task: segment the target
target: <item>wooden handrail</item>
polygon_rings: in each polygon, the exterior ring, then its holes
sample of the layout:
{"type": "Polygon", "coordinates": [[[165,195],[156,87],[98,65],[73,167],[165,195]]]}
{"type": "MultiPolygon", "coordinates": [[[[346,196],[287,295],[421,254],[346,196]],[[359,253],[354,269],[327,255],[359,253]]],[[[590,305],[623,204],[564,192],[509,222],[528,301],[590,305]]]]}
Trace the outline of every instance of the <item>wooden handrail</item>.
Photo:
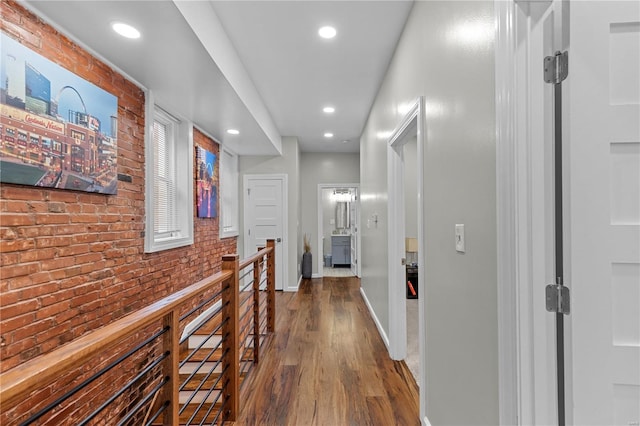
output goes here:
{"type": "MultiPolygon", "coordinates": [[[[222,271],[189,286],[156,302],[62,346],[49,353],[33,359],[10,370],[0,374],[0,404],[4,409],[18,403],[36,389],[50,385],[53,381],[106,350],[113,349],[120,342],[148,326],[158,322],[171,330],[162,336],[162,349],[168,356],[162,364],[163,375],[168,378],[167,386],[163,388],[161,398],[169,404],[164,414],[164,424],[179,424],[179,402],[178,393],[179,367],[180,311],[186,303],[219,285],[226,286],[219,294],[222,305],[222,335],[223,361],[226,383],[223,398],[226,408],[222,418],[227,421],[236,421],[239,409],[239,305],[239,271],[253,264],[254,292],[260,292],[258,279],[264,266],[267,270],[267,332],[273,332],[275,328],[275,240],[267,240],[267,247],[241,262],[236,255],[223,255],[222,271]]],[[[254,305],[259,306],[259,295],[254,295],[254,305]]],[[[260,309],[253,309],[253,315],[260,317],[260,309]]],[[[254,330],[259,342],[259,328],[254,330]]],[[[254,354],[258,362],[258,348],[254,354]]]]}
{"type": "Polygon", "coordinates": [[[108,348],[137,330],[159,320],[188,300],[198,295],[212,287],[229,279],[234,274],[230,271],[222,271],[189,286],[129,315],[121,318],[106,326],[89,333],[49,353],[26,362],[0,375],[0,404],[5,406],[11,404],[31,391],[33,387],[49,384],[61,374],[82,360],[108,348]]]}
{"type": "Polygon", "coordinates": [[[244,269],[248,266],[262,259],[262,258],[276,248],[272,247],[269,246],[261,249],[253,255],[239,262],[239,270],[243,270],[244,269]]]}

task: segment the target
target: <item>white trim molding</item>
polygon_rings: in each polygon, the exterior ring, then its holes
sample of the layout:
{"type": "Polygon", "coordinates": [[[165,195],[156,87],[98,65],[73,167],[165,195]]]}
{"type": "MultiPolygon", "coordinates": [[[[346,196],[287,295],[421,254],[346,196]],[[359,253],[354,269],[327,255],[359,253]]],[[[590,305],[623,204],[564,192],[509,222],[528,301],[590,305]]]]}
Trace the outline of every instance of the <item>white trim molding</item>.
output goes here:
{"type": "Polygon", "coordinates": [[[517,344],[518,340],[517,287],[517,246],[516,217],[517,213],[516,186],[517,182],[516,161],[516,59],[515,34],[516,16],[516,5],[514,1],[495,0],[496,22],[495,67],[496,127],[497,245],[498,315],[499,421],[501,425],[510,425],[519,424],[518,389],[518,365],[517,344]]]}

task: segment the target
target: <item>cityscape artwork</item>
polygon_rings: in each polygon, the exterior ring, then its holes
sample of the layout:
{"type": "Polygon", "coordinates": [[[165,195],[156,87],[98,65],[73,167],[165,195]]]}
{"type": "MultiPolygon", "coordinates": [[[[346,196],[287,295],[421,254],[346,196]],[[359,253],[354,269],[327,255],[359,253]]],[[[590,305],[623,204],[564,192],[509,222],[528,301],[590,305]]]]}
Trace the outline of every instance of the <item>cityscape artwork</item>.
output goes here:
{"type": "Polygon", "coordinates": [[[215,178],[215,167],[216,155],[198,146],[196,149],[196,167],[197,175],[196,179],[197,195],[197,216],[201,218],[212,218],[217,217],[217,188],[215,178]]]}
{"type": "Polygon", "coordinates": [[[2,33],[0,37],[0,149],[0,182],[108,194],[117,194],[117,118],[118,98],[36,53],[2,33]]]}

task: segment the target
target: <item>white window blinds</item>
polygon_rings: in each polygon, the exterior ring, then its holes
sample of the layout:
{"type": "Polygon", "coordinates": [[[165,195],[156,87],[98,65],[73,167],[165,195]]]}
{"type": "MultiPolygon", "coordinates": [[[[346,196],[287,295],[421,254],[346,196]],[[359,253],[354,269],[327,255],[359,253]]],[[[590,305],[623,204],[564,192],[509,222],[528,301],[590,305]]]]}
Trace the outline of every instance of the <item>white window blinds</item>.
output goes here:
{"type": "Polygon", "coordinates": [[[176,178],[174,128],[175,124],[155,120],[153,127],[153,140],[155,164],[154,165],[154,172],[155,178],[153,183],[155,187],[154,212],[155,217],[154,230],[156,239],[169,238],[173,236],[178,230],[178,224],[177,211],[175,203],[176,195],[176,178]]]}

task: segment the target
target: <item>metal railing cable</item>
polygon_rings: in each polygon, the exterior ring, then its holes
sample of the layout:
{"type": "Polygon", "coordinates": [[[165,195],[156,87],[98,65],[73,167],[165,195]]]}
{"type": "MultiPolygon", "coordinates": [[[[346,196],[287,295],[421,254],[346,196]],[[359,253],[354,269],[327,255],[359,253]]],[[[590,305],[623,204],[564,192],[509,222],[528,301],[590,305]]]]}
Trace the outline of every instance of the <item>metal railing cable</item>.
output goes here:
{"type": "Polygon", "coordinates": [[[236,254],[222,256],[222,271],[191,285],[48,353],[1,374],[0,400],[3,409],[16,416],[7,425],[55,424],[152,425],[161,423],[184,424],[185,419],[179,418],[191,404],[188,423],[213,424],[235,420],[238,414],[239,392],[258,359],[258,349],[267,340],[262,337],[273,331],[274,306],[275,242],[269,239],[267,248],[240,262],[236,254]],[[56,386],[68,387],[61,396],[56,394],[56,386]]]}
{"type": "Polygon", "coordinates": [[[162,335],[168,331],[170,327],[164,327],[164,328],[122,355],[99,371],[68,391],[34,414],[20,424],[20,426],[30,425],[41,418],[56,407],[77,393],[114,368],[162,335]]]}

